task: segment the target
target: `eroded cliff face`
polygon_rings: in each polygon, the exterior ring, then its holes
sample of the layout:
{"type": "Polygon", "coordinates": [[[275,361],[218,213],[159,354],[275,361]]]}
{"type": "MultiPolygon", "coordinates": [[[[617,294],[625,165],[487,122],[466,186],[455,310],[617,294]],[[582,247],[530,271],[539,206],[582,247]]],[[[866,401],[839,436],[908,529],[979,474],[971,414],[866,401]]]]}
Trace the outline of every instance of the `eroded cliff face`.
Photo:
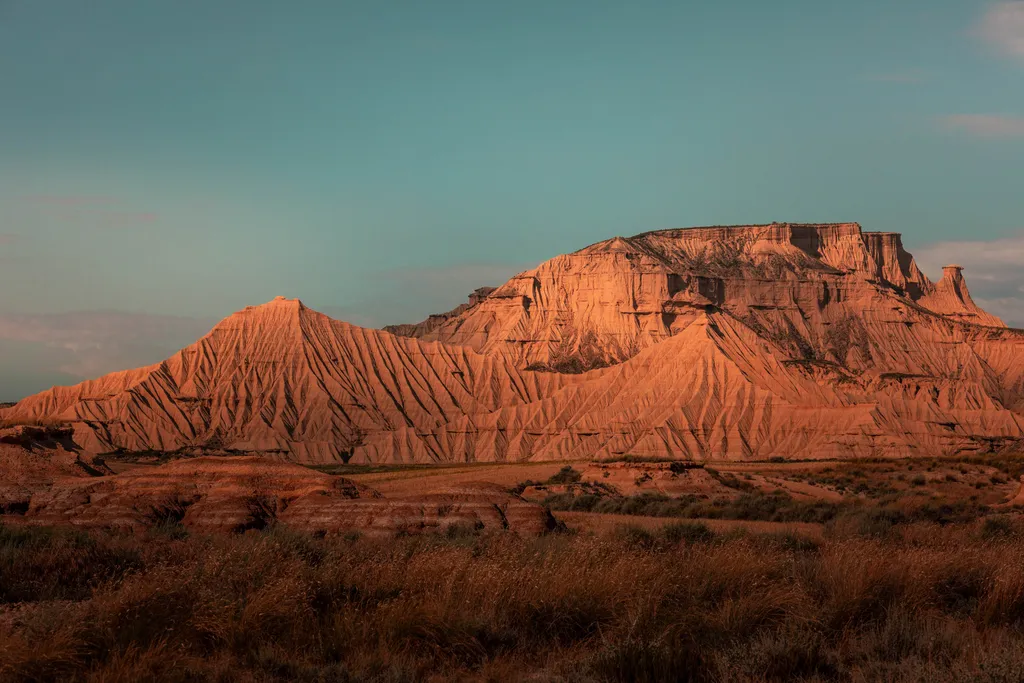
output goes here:
{"type": "MultiPolygon", "coordinates": [[[[757,226],[656,231],[629,238],[617,237],[551,260],[510,280],[481,302],[418,336],[509,357],[519,365],[546,364],[576,354],[598,357],[609,363],[619,362],[679,332],[710,305],[733,314],[801,357],[838,361],[828,343],[827,327],[892,298],[902,305],[933,303],[944,315],[948,308],[929,296],[937,292],[894,233],[864,233],[856,223],[817,225],[776,224],[757,226]]],[[[994,325],[996,319],[977,317],[976,321],[994,325]]]]}
{"type": "Polygon", "coordinates": [[[919,300],[920,304],[933,311],[948,317],[977,325],[1005,327],[1005,323],[997,317],[981,309],[972,299],[962,272],[962,267],[955,265],[946,265],[943,270],[943,277],[932,290],[919,300]]]}
{"type": "Polygon", "coordinates": [[[303,306],[300,301],[280,298],[261,306],[247,308],[223,320],[207,336],[158,365],[89,382],[70,388],[57,388],[25,400],[0,415],[13,419],[62,421],[74,425],[76,442],[92,452],[127,451],[247,452],[274,453],[305,462],[333,462],[347,459],[368,434],[405,428],[423,433],[467,414],[492,411],[502,406],[537,400],[563,381],[562,377],[519,370],[503,358],[483,356],[463,348],[405,338],[336,321],[303,306]]]}
{"type": "Polygon", "coordinates": [[[59,420],[74,425],[76,442],[92,452],[157,450],[187,453],[262,453],[303,462],[422,462],[592,458],[629,454],[701,459],[910,455],[991,450],[1024,437],[1024,333],[1009,329],[974,304],[959,268],[951,267],[937,285],[926,279],[895,233],[864,233],[857,224],[777,225],[659,231],[604,241],[550,260],[447,314],[390,334],[333,320],[283,298],[233,314],[200,341],[158,365],[40,394],[0,412],[0,418],[59,420]]]}

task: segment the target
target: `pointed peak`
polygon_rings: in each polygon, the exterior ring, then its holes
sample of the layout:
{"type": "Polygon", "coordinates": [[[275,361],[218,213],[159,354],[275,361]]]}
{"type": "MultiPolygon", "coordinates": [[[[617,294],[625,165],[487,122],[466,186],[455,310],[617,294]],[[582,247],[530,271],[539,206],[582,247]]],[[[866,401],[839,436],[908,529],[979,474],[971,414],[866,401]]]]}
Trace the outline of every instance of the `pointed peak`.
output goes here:
{"type": "Polygon", "coordinates": [[[298,327],[300,315],[306,310],[300,300],[281,297],[276,298],[260,305],[251,305],[228,316],[219,322],[210,333],[239,328],[253,324],[275,328],[289,328],[298,327]]]}

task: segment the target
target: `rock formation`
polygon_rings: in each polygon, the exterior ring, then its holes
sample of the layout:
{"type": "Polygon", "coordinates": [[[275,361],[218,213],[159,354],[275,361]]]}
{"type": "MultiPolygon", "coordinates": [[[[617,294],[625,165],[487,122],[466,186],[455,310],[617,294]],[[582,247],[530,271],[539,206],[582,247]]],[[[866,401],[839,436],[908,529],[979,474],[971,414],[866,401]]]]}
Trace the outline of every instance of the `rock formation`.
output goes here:
{"type": "Polygon", "coordinates": [[[302,466],[255,457],[210,457],[180,460],[157,467],[145,467],[113,476],[60,479],[31,496],[23,517],[11,518],[23,523],[48,525],[61,524],[137,531],[170,521],[203,532],[237,532],[277,523],[299,531],[392,536],[396,533],[417,534],[460,526],[470,529],[504,529],[527,535],[539,535],[554,528],[555,522],[545,509],[491,485],[480,484],[397,499],[385,499],[376,492],[344,478],[327,475],[302,466]]]}
{"type": "Polygon", "coordinates": [[[559,377],[520,370],[505,358],[484,356],[462,348],[405,338],[336,321],[308,309],[298,301],[279,298],[267,304],[242,310],[219,323],[208,335],[159,365],[109,376],[69,388],[59,388],[28,398],[0,415],[14,420],[49,415],[74,425],[76,443],[93,452],[127,451],[252,452],[275,454],[306,463],[346,461],[368,435],[404,430],[426,434],[464,415],[493,412],[503,406],[534,402],[562,383],[559,377]]]}
{"type": "Polygon", "coordinates": [[[931,291],[918,301],[925,307],[949,317],[971,323],[988,326],[1006,327],[1003,321],[997,317],[986,312],[976,305],[971,297],[962,273],[963,268],[956,264],[944,266],[943,271],[943,277],[931,291]]]}
{"type": "Polygon", "coordinates": [[[959,267],[950,267],[937,285],[924,276],[895,233],[869,233],[854,224],[783,224],[667,230],[615,238],[552,259],[447,314],[389,332],[358,328],[313,312],[296,301],[280,299],[230,316],[199,342],[160,364],[42,393],[0,412],[2,419],[54,419],[73,425],[75,442],[88,451],[176,451],[182,453],[260,453],[300,462],[410,462],[581,459],[635,454],[702,460],[915,455],[990,450],[1024,437],[1024,334],[981,310],[971,298],[959,267]]]}
{"type": "Polygon", "coordinates": [[[103,463],[94,459],[93,455],[82,451],[72,442],[72,431],[66,428],[27,426],[0,428],[0,515],[24,511],[33,492],[47,488],[56,480],[71,477],[87,477],[111,473],[103,463]]]}
{"type": "Polygon", "coordinates": [[[480,304],[494,291],[495,287],[480,287],[470,294],[467,302],[445,313],[429,315],[426,320],[413,324],[404,324],[384,326],[383,330],[399,336],[414,337],[424,337],[446,322],[463,314],[480,304]]]}

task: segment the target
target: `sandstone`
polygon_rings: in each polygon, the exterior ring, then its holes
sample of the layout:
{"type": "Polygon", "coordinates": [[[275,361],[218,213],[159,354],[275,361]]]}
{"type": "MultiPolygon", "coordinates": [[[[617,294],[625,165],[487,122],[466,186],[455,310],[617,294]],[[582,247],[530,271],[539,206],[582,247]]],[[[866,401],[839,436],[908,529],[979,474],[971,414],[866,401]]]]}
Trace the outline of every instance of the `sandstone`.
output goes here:
{"type": "Polygon", "coordinates": [[[526,535],[539,535],[554,528],[554,520],[544,508],[486,484],[392,500],[382,498],[378,492],[344,478],[328,475],[295,464],[251,456],[187,458],[156,467],[144,467],[111,476],[57,479],[47,488],[35,492],[23,516],[7,517],[30,524],[63,525],[136,531],[167,522],[178,522],[187,528],[202,532],[235,532],[263,528],[275,522],[303,532],[350,533],[392,536],[397,533],[414,534],[443,530],[457,524],[473,530],[507,530],[526,535]]]}
{"type": "Polygon", "coordinates": [[[0,411],[6,420],[57,420],[73,426],[75,444],[90,453],[155,451],[183,456],[257,453],[302,463],[448,462],[600,459],[628,454],[701,460],[926,455],[989,451],[1024,439],[1024,335],[976,306],[960,269],[951,265],[937,284],[924,276],[896,233],[865,233],[857,223],[772,225],[666,230],[610,239],[550,260],[442,315],[388,332],[360,328],[322,316],[294,300],[281,299],[231,315],[201,340],[160,364],[42,393],[0,411]]]}
{"type": "Polygon", "coordinates": [[[107,468],[91,454],[80,451],[71,440],[72,433],[70,429],[54,427],[19,426],[0,429],[0,514],[25,511],[34,493],[48,488],[57,479],[72,477],[88,477],[110,473],[107,468]]]}

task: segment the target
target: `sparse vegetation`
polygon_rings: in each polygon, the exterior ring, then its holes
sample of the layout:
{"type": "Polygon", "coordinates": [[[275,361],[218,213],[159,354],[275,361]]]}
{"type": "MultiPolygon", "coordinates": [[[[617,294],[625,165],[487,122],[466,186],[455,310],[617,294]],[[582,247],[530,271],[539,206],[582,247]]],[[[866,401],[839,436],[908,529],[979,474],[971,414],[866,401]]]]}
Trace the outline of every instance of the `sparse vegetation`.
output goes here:
{"type": "Polygon", "coordinates": [[[75,447],[72,441],[73,429],[65,423],[41,423],[10,425],[19,427],[11,433],[0,435],[0,443],[20,446],[30,450],[37,446],[52,448],[64,445],[70,450],[75,447]]]}
{"type": "Polygon", "coordinates": [[[746,490],[750,491],[756,488],[745,480],[741,480],[731,473],[723,473],[711,468],[705,468],[705,471],[724,486],[739,490],[746,490]]]}
{"type": "MultiPolygon", "coordinates": [[[[531,540],[462,523],[435,535],[377,538],[355,534],[317,538],[288,532],[258,513],[281,503],[258,476],[251,480],[247,499],[258,522],[242,535],[208,537],[182,527],[183,511],[170,504],[154,511],[160,523],[138,536],[0,525],[0,681],[357,681],[368,680],[763,681],[1019,681],[1024,673],[1024,537],[1020,509],[996,505],[1012,496],[1020,459],[995,457],[976,464],[967,459],[814,463],[803,469],[772,462],[683,474],[694,463],[640,458],[609,467],[544,464],[525,471],[537,478],[513,488],[555,510],[609,515],[564,514],[562,532],[531,540]],[[793,485],[827,488],[816,499],[793,485]],[[631,486],[646,473],[655,475],[638,491],[631,486]]],[[[352,474],[413,470],[426,468],[335,465],[352,474]]]]}
{"type": "Polygon", "coordinates": [[[570,484],[579,482],[582,477],[581,473],[576,470],[570,465],[565,465],[556,474],[550,477],[547,481],[548,484],[570,484]]]}
{"type": "Polygon", "coordinates": [[[628,526],[607,537],[556,535],[533,540],[460,528],[442,536],[383,539],[299,536],[276,528],[234,536],[205,537],[151,534],[143,538],[0,526],[0,678],[5,681],[219,681],[500,680],[521,679],[587,681],[1015,681],[1024,677],[1024,548],[1009,518],[942,527],[925,523],[904,526],[842,516],[819,541],[793,534],[715,534],[699,523],[670,524],[654,531],[628,526]]]}
{"type": "Polygon", "coordinates": [[[656,517],[675,517],[687,519],[721,519],[784,522],[811,522],[824,523],[834,517],[844,505],[819,501],[798,501],[781,492],[767,494],[756,491],[747,491],[734,498],[718,497],[710,499],[702,498],[693,495],[673,497],[658,493],[642,493],[630,496],[599,495],[592,493],[576,495],[569,493],[554,494],[544,499],[543,504],[555,511],[573,511],[656,517]]]}

